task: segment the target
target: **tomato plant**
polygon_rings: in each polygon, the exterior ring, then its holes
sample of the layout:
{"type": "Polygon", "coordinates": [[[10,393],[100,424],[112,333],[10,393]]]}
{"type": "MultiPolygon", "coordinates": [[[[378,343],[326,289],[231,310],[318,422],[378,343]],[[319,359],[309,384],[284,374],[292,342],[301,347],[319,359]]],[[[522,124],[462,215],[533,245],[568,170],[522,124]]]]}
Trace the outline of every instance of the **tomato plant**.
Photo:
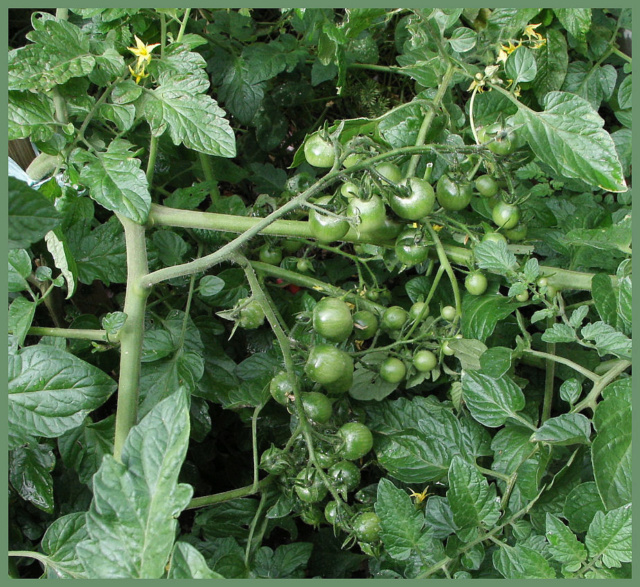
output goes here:
{"type": "Polygon", "coordinates": [[[626,42],[632,27],[628,8],[113,8],[9,8],[8,63],[8,531],[9,577],[30,579],[399,578],[413,579],[632,578],[632,62],[626,42]]]}

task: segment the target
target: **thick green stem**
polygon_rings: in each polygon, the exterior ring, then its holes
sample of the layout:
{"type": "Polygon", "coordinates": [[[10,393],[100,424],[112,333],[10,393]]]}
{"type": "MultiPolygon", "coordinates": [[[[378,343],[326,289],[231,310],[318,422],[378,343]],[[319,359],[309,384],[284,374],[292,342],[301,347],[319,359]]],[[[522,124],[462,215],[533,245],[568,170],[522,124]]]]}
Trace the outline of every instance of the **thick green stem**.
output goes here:
{"type": "Polygon", "coordinates": [[[149,144],[149,153],[146,174],[147,182],[149,186],[152,186],[155,167],[155,162],[157,157],[158,141],[159,140],[157,136],[151,136],[149,144]]]}
{"type": "MultiPolygon", "coordinates": [[[[548,357],[545,361],[545,390],[541,418],[541,423],[543,423],[550,417],[552,408],[555,376],[555,361],[548,357]]],[[[546,348],[547,354],[556,357],[556,343],[547,343],[546,348]]],[[[552,328],[555,318],[548,318],[547,328],[552,328]]]]}
{"type": "Polygon", "coordinates": [[[212,202],[215,202],[221,196],[211,163],[210,156],[204,153],[199,152],[198,155],[205,180],[210,184],[210,191],[209,191],[212,202]]]}
{"type": "Polygon", "coordinates": [[[273,477],[269,476],[258,483],[257,487],[254,482],[250,485],[227,491],[215,494],[193,498],[185,509],[186,510],[194,509],[237,499],[256,494],[263,489],[273,481],[273,477]]]}
{"type": "Polygon", "coordinates": [[[149,291],[143,284],[142,279],[148,272],[145,236],[145,229],[126,217],[118,216],[124,228],[127,256],[127,287],[123,311],[128,316],[119,333],[121,349],[120,369],[115,429],[114,457],[119,460],[125,440],[131,428],[135,425],[137,418],[139,383],[141,368],[141,358],[144,327],[145,306],[149,291]]]}
{"type": "Polygon", "coordinates": [[[176,42],[180,43],[182,41],[190,14],[191,10],[191,8],[186,8],[185,11],[178,34],[176,38],[176,42]]]}
{"type": "Polygon", "coordinates": [[[441,264],[444,268],[450,280],[454,296],[456,312],[456,316],[453,322],[457,323],[460,319],[462,312],[461,303],[461,299],[457,280],[450,263],[445,250],[441,243],[439,238],[429,222],[426,222],[425,224],[436,246],[436,250],[441,264]]]}
{"type": "Polygon", "coordinates": [[[594,382],[598,382],[601,378],[591,371],[572,361],[561,356],[533,350],[534,349],[525,349],[523,352],[528,355],[541,358],[545,360],[545,366],[547,361],[553,361],[562,364],[571,368],[585,376],[587,378],[594,382]]]}

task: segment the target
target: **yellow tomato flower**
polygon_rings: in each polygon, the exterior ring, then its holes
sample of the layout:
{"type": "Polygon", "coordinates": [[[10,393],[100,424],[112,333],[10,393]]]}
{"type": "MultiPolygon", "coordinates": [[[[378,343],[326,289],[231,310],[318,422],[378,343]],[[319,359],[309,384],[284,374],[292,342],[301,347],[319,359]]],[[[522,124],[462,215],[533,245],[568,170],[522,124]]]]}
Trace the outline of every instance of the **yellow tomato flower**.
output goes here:
{"type": "Polygon", "coordinates": [[[523,34],[530,40],[534,38],[537,39],[542,39],[542,35],[534,30],[538,27],[541,26],[541,22],[537,24],[529,24],[525,29],[523,34]]]}
{"type": "Polygon", "coordinates": [[[505,51],[506,54],[509,55],[519,47],[522,45],[521,41],[519,40],[517,44],[514,44],[512,40],[509,40],[509,44],[507,45],[501,45],[501,50],[505,51]]]}
{"type": "Polygon", "coordinates": [[[498,56],[496,60],[496,63],[505,62],[505,64],[508,57],[508,54],[502,47],[499,52],[498,56]]]}
{"type": "Polygon", "coordinates": [[[145,66],[151,59],[151,51],[160,45],[159,43],[153,44],[148,45],[142,42],[138,37],[134,35],[136,43],[136,47],[130,47],[128,48],[133,54],[137,56],[136,70],[143,72],[145,66]]]}
{"type": "Polygon", "coordinates": [[[145,72],[145,70],[144,66],[139,70],[135,70],[130,66],[129,65],[129,70],[131,74],[135,79],[135,83],[138,84],[141,78],[142,79],[148,77],[149,74],[145,72]]]}
{"type": "Polygon", "coordinates": [[[418,492],[413,491],[410,493],[410,497],[412,497],[416,498],[416,503],[422,503],[426,498],[429,495],[428,490],[428,486],[420,493],[416,493],[418,492]]]}

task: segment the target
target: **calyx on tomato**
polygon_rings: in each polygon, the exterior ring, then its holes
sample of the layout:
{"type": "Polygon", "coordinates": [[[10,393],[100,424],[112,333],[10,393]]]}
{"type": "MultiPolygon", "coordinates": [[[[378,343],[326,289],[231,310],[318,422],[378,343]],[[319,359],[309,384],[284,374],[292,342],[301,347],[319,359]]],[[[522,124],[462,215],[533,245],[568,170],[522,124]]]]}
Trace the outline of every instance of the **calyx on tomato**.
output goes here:
{"type": "Polygon", "coordinates": [[[395,193],[389,197],[389,204],[392,209],[399,217],[409,220],[418,220],[430,214],[435,204],[435,194],[432,185],[423,179],[412,177],[400,182],[400,186],[407,188],[409,194],[405,196],[395,193]]]}
{"type": "Polygon", "coordinates": [[[385,205],[381,198],[377,194],[373,194],[368,200],[356,197],[352,198],[349,202],[347,209],[347,216],[359,220],[356,229],[360,234],[369,234],[382,228],[385,224],[386,212],[385,205]]]}
{"type": "Polygon", "coordinates": [[[250,298],[244,298],[238,301],[237,307],[239,307],[238,324],[241,328],[248,329],[256,329],[264,323],[265,315],[263,310],[259,302],[250,298]]]}
{"type": "Polygon", "coordinates": [[[482,144],[486,144],[489,150],[498,155],[507,155],[513,152],[515,148],[516,136],[514,130],[499,123],[495,123],[490,125],[482,127],[477,130],[478,139],[482,144]]]}
{"type": "Polygon", "coordinates": [[[429,250],[425,243],[423,234],[417,229],[410,228],[402,232],[397,238],[395,246],[395,252],[398,259],[405,266],[410,267],[424,262],[428,258],[429,250]]]}
{"type": "MultiPolygon", "coordinates": [[[[349,229],[349,222],[344,218],[323,214],[312,208],[309,213],[309,226],[312,236],[319,241],[325,243],[329,243],[340,239],[346,235],[349,229]]],[[[322,196],[315,201],[314,204],[321,207],[327,206],[333,200],[332,196],[322,196]]]]}

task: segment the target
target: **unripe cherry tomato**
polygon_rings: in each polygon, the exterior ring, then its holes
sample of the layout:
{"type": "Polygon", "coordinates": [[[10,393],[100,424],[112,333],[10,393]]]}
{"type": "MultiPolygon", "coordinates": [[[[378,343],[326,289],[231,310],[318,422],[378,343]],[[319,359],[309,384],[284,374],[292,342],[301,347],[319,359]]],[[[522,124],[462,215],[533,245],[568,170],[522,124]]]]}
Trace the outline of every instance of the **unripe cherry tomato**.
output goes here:
{"type": "Polygon", "coordinates": [[[445,320],[449,321],[453,321],[457,315],[456,308],[452,306],[448,305],[449,306],[444,306],[441,310],[441,315],[445,320]]]}
{"type": "Polygon", "coordinates": [[[362,310],[357,312],[353,316],[353,320],[356,340],[368,340],[372,338],[378,330],[379,324],[378,318],[371,312],[367,310],[362,310]]]}
{"type": "Polygon", "coordinates": [[[379,539],[381,530],[379,517],[373,512],[362,512],[353,520],[353,530],[356,537],[360,542],[369,543],[375,542],[379,539]]]}
{"type": "Polygon", "coordinates": [[[518,206],[510,204],[500,200],[492,210],[492,217],[495,224],[499,227],[506,230],[513,229],[518,224],[520,217],[520,211],[518,206]]]}
{"type": "Polygon", "coordinates": [[[482,272],[478,271],[473,271],[466,276],[465,281],[465,287],[468,292],[473,295],[482,295],[486,291],[487,287],[487,281],[486,277],[482,272]]]}
{"type": "Polygon", "coordinates": [[[383,314],[381,324],[384,329],[390,331],[395,331],[400,330],[407,320],[409,316],[406,310],[399,306],[392,306],[387,308],[383,314]]]}
{"type": "Polygon", "coordinates": [[[428,372],[434,369],[438,363],[436,355],[432,352],[428,350],[424,349],[418,351],[414,354],[413,361],[412,361],[415,368],[420,372],[428,372]]]}
{"type": "Polygon", "coordinates": [[[367,426],[358,422],[350,422],[343,425],[337,432],[338,436],[342,439],[343,443],[339,450],[339,454],[346,460],[356,460],[366,455],[373,448],[373,437],[371,432],[367,426]]]}
{"type": "Polygon", "coordinates": [[[436,196],[439,203],[446,211],[458,211],[467,207],[471,201],[473,192],[471,183],[465,180],[459,181],[454,181],[449,175],[445,174],[438,181],[436,187],[436,196]]]}
{"type": "Polygon", "coordinates": [[[398,383],[403,380],[406,374],[406,367],[402,361],[395,357],[389,357],[383,361],[380,366],[380,377],[385,381],[391,383],[398,383]]]}
{"type": "Polygon", "coordinates": [[[314,306],[312,322],[314,330],[321,336],[333,342],[341,342],[347,339],[353,330],[353,321],[350,308],[346,303],[337,298],[325,297],[314,306]]]}
{"type": "MultiPolygon", "coordinates": [[[[347,233],[349,229],[349,222],[343,218],[322,214],[312,208],[309,212],[309,228],[312,236],[320,242],[325,243],[329,243],[343,238],[347,233]]],[[[329,204],[332,200],[332,196],[322,196],[314,202],[318,206],[323,207],[329,204]]]]}
{"type": "Polygon", "coordinates": [[[418,220],[425,217],[432,212],[435,204],[435,194],[432,185],[423,179],[412,177],[400,182],[399,186],[406,186],[409,190],[409,194],[405,197],[397,193],[392,194],[389,198],[389,204],[393,211],[401,218],[409,220],[418,220]]]}
{"type": "Polygon", "coordinates": [[[319,133],[315,133],[308,138],[304,145],[304,152],[307,162],[314,167],[328,168],[333,166],[335,159],[335,152],[332,144],[321,137],[319,133]]]}

